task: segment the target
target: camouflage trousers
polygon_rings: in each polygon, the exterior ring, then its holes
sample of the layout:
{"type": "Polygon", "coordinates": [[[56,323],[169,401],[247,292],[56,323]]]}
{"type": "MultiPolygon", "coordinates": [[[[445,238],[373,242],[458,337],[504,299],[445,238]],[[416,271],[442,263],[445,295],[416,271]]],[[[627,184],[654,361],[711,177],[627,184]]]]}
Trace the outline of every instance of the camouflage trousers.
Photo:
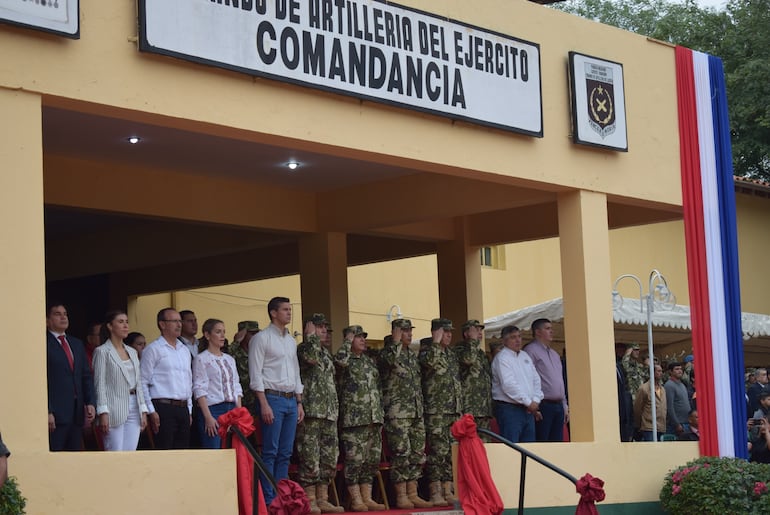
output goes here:
{"type": "Polygon", "coordinates": [[[394,482],[416,481],[422,476],[422,467],[426,461],[425,454],[425,432],[422,418],[398,418],[386,420],[385,425],[385,432],[390,453],[391,466],[390,473],[394,482]]]}
{"type": "Polygon", "coordinates": [[[427,473],[428,477],[431,482],[439,481],[444,482],[453,480],[451,447],[454,440],[450,430],[452,424],[458,419],[458,415],[443,414],[438,415],[425,415],[425,424],[428,450],[427,463],[427,473]]]}
{"type": "Polygon", "coordinates": [[[366,426],[358,426],[340,429],[340,434],[344,455],[344,472],[347,485],[366,484],[371,483],[378,469],[381,457],[382,441],[381,433],[382,429],[381,424],[370,424],[366,426]]]}
{"type": "Polygon", "coordinates": [[[317,484],[328,484],[336,474],[336,466],[339,454],[339,445],[337,433],[337,422],[332,420],[315,418],[305,418],[302,423],[297,426],[296,439],[296,448],[298,460],[298,481],[301,485],[306,486],[317,484]]]}

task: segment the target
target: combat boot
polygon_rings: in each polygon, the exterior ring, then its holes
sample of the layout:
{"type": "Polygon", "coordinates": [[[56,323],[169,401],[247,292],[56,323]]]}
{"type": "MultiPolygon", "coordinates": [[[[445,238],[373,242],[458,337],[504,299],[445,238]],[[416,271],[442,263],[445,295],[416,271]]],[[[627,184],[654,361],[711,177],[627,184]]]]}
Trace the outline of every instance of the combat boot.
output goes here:
{"type": "Polygon", "coordinates": [[[384,510],[386,505],[375,502],[372,498],[372,484],[370,483],[359,485],[363,502],[369,509],[369,511],[384,510]]]}
{"type": "Polygon", "coordinates": [[[444,498],[442,494],[442,487],[440,481],[434,481],[430,483],[430,492],[431,496],[430,501],[434,506],[448,506],[449,504],[444,498]]]}
{"type": "Polygon", "coordinates": [[[411,509],[415,507],[414,505],[407,496],[407,487],[405,482],[400,482],[395,484],[396,498],[396,504],[397,508],[402,509],[411,509]]]}
{"type": "Polygon", "coordinates": [[[322,513],[341,513],[345,510],[340,506],[336,506],[328,502],[328,484],[320,483],[316,485],[316,497],[317,505],[320,509],[322,513]]]}
{"type": "Polygon", "coordinates": [[[369,511],[367,505],[363,503],[361,495],[360,485],[349,485],[348,488],[351,504],[350,509],[355,512],[364,512],[369,511]]]}
{"type": "Polygon", "coordinates": [[[458,498],[454,495],[453,488],[453,482],[447,481],[442,483],[443,489],[443,495],[445,499],[449,504],[453,504],[458,498]]]}
{"type": "Polygon", "coordinates": [[[417,508],[428,508],[433,506],[433,502],[426,501],[419,497],[418,492],[418,485],[417,481],[409,481],[407,484],[407,496],[410,502],[417,508]]]}
{"type": "Polygon", "coordinates": [[[303,487],[305,491],[307,497],[309,501],[310,509],[309,513],[314,514],[320,514],[321,512],[320,508],[316,505],[316,489],[314,485],[310,485],[303,487]]]}

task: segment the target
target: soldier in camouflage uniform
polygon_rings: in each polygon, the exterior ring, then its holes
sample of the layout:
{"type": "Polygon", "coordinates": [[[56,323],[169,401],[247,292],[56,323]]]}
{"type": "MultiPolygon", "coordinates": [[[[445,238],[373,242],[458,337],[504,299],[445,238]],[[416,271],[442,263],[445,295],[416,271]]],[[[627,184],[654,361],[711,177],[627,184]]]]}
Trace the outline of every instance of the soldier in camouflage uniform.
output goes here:
{"type": "Polygon", "coordinates": [[[486,354],[481,347],[481,341],[484,325],[477,320],[467,320],[462,327],[463,341],[456,344],[453,348],[456,354],[460,369],[460,378],[462,390],[462,413],[473,415],[478,428],[490,429],[490,423],[492,416],[491,389],[491,366],[486,354]]]}
{"type": "Polygon", "coordinates": [[[425,508],[434,506],[417,495],[418,481],[422,474],[422,467],[425,462],[425,433],[423,417],[423,399],[421,387],[420,367],[417,356],[410,348],[413,327],[411,321],[406,319],[397,319],[392,321],[392,333],[384,339],[384,347],[379,357],[380,369],[382,373],[382,392],[385,416],[385,432],[392,455],[390,473],[394,483],[397,495],[396,503],[399,509],[425,508]]]}
{"type": "Polygon", "coordinates": [[[345,460],[345,478],[351,501],[351,510],[356,511],[384,510],[385,506],[372,500],[372,481],[377,472],[381,454],[383,413],[381,396],[379,388],[379,374],[376,364],[366,353],[366,339],[368,335],[361,326],[354,325],[345,329],[345,341],[334,357],[334,362],[339,371],[340,419],[340,432],[345,460]]]}
{"type": "Polygon", "coordinates": [[[247,408],[253,417],[255,415],[256,397],[250,387],[250,383],[248,363],[248,346],[251,339],[254,335],[260,331],[258,322],[254,321],[242,321],[238,323],[238,332],[234,337],[232,342],[227,346],[227,352],[235,359],[238,374],[243,391],[242,406],[247,408]]]}
{"type": "Polygon", "coordinates": [[[630,344],[621,360],[622,366],[626,373],[627,383],[627,388],[631,394],[633,400],[635,400],[636,393],[641,385],[649,378],[649,369],[644,366],[640,358],[640,348],[638,343],[630,344]]]}
{"type": "Polygon", "coordinates": [[[430,482],[431,502],[436,506],[446,506],[455,501],[452,482],[453,478],[451,454],[451,447],[453,440],[450,429],[452,424],[461,416],[462,398],[459,377],[459,366],[455,354],[449,347],[451,341],[453,328],[450,320],[444,318],[432,319],[431,326],[432,340],[420,353],[419,360],[422,370],[422,386],[425,405],[424,409],[426,430],[429,452],[427,460],[427,471],[430,482]]]}
{"type": "Polygon", "coordinates": [[[332,505],[328,500],[328,486],[336,474],[336,466],[339,450],[337,433],[338,401],[335,385],[335,369],[330,352],[322,344],[327,338],[327,321],[325,315],[317,313],[305,319],[304,329],[305,339],[297,348],[297,353],[302,382],[304,386],[303,401],[305,420],[297,426],[296,445],[299,467],[298,481],[306,491],[311,507],[311,513],[340,513],[344,511],[342,507],[332,505]]]}

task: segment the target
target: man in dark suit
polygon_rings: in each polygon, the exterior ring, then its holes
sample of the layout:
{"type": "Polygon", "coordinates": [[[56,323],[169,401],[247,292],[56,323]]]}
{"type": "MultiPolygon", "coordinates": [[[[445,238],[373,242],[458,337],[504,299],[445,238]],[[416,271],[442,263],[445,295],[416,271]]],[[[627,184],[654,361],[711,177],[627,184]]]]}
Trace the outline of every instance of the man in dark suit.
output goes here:
{"type": "Polygon", "coordinates": [[[93,421],[95,414],[95,397],[92,374],[88,362],[83,343],[76,338],[65,334],[69,324],[67,310],[61,303],[53,302],[48,305],[46,318],[47,332],[47,367],[49,446],[51,451],[82,451],[82,428],[84,423],[89,424],[93,421]]]}

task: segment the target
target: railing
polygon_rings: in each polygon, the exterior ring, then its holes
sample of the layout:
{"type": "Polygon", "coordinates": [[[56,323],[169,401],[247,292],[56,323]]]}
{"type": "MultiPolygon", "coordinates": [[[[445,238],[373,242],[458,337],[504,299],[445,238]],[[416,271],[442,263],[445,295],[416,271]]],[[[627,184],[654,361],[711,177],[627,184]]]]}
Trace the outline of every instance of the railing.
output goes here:
{"type": "Polygon", "coordinates": [[[275,480],[271,473],[267,469],[262,459],[252,444],[235,425],[229,427],[226,439],[226,448],[232,448],[232,440],[234,435],[240,440],[249,453],[254,463],[254,475],[252,483],[252,495],[253,502],[252,509],[252,513],[256,515],[258,513],[259,483],[260,473],[267,479],[272,486],[273,490],[277,492],[277,485],[275,480]]]}
{"type": "Polygon", "coordinates": [[[522,454],[521,460],[520,473],[519,496],[518,514],[523,515],[524,511],[524,497],[526,477],[526,472],[527,458],[530,458],[575,484],[577,483],[577,479],[573,476],[555,465],[514,443],[510,441],[498,434],[483,428],[478,428],[477,432],[488,436],[504,444],[522,454]]]}

